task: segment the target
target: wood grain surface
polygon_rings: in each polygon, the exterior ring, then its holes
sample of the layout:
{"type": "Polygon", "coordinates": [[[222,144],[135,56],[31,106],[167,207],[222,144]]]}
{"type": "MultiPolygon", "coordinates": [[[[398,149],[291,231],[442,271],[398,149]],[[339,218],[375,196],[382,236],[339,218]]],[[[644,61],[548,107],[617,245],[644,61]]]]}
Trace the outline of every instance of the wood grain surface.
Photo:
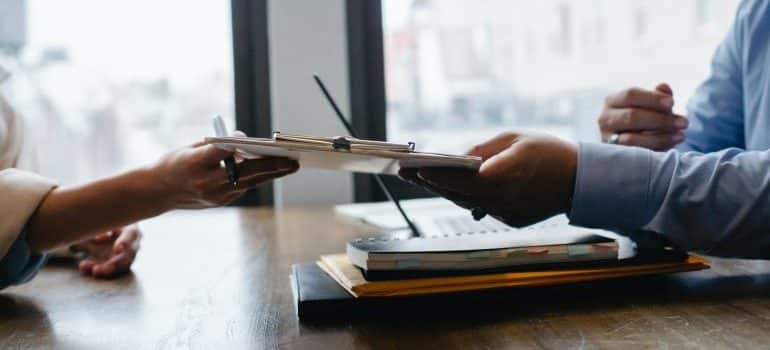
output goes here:
{"type": "Polygon", "coordinates": [[[250,349],[257,348],[346,349],[350,348],[395,349],[422,348],[436,349],[543,348],[565,349],[616,348],[770,348],[770,262],[713,259],[713,269],[698,272],[506,291],[498,302],[479,303],[478,296],[440,305],[439,311],[424,313],[406,311],[397,319],[374,316],[367,320],[302,323],[295,317],[288,279],[291,263],[314,261],[321,254],[341,252],[347,240],[366,233],[372,229],[336,216],[329,207],[273,210],[229,208],[171,213],[142,223],[146,238],[132,274],[113,280],[95,280],[80,276],[71,265],[47,266],[32,282],[0,292],[0,349],[72,348],[77,349],[250,349]]]}

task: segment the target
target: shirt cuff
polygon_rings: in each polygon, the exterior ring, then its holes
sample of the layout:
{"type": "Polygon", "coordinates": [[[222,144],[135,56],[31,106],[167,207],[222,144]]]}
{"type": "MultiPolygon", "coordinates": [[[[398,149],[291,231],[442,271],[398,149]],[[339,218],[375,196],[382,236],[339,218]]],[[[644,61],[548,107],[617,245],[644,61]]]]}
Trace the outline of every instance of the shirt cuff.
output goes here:
{"type": "Polygon", "coordinates": [[[650,174],[652,166],[652,152],[643,148],[593,143],[579,143],[577,171],[571,209],[569,216],[572,225],[596,228],[624,230],[635,230],[646,224],[651,218],[649,199],[650,174]]]}
{"type": "Polygon", "coordinates": [[[32,279],[45,264],[47,260],[47,255],[43,254],[33,254],[28,243],[26,233],[24,230],[12,245],[8,252],[0,261],[0,289],[27,282],[32,279]]]}

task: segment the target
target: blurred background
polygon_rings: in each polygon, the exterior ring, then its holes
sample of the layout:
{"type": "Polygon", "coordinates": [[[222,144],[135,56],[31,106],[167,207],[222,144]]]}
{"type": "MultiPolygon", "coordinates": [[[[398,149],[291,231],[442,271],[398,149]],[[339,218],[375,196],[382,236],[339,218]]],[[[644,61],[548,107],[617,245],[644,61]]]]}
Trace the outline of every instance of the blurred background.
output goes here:
{"type": "Polygon", "coordinates": [[[490,0],[474,2],[472,6],[461,0],[384,0],[383,5],[388,102],[388,135],[394,139],[414,139],[425,148],[453,153],[465,151],[475,142],[492,136],[507,127],[514,126],[546,131],[572,140],[599,140],[596,119],[606,96],[625,87],[636,86],[651,88],[664,81],[673,85],[678,111],[683,112],[685,103],[708,72],[710,57],[732,22],[738,0],[641,1],[635,0],[520,1],[490,0]]]}
{"type": "MultiPolygon", "coordinates": [[[[360,125],[383,124],[386,139],[399,142],[416,141],[419,149],[460,154],[473,144],[509,128],[527,128],[547,132],[573,140],[599,140],[596,119],[606,95],[629,86],[653,87],[658,82],[667,81],[674,88],[678,112],[683,112],[687,100],[708,72],[710,57],[731,24],[739,0],[542,0],[538,1],[486,0],[406,0],[358,1],[262,0],[161,1],[139,0],[0,0],[0,64],[12,74],[0,88],[18,111],[25,116],[37,142],[41,172],[66,184],[81,182],[151,162],[161,154],[211,134],[210,115],[217,113],[255,135],[271,131],[256,129],[257,120],[269,119],[270,129],[328,135],[343,133],[308,77],[320,71],[344,109],[360,125]],[[238,63],[239,52],[249,55],[268,54],[268,78],[254,80],[244,98],[236,99],[235,71],[248,72],[238,78],[250,80],[255,60],[238,63]],[[382,77],[384,116],[358,109],[358,99],[374,97],[360,92],[361,84],[371,87],[380,80],[360,75],[361,60],[365,71],[382,77]],[[236,106],[259,100],[254,96],[268,96],[262,104],[271,115],[242,114],[236,118],[236,106]]],[[[352,175],[304,169],[300,175],[278,182],[273,195],[275,204],[343,203],[367,198],[352,175]]]]}
{"type": "Polygon", "coordinates": [[[219,113],[228,117],[230,126],[234,126],[233,60],[229,1],[141,0],[70,0],[0,0],[1,45],[4,56],[0,64],[11,72],[11,77],[3,87],[3,91],[12,104],[25,118],[38,144],[40,172],[66,183],[81,182],[153,161],[169,150],[195,142],[210,134],[212,114],[219,113]]]}

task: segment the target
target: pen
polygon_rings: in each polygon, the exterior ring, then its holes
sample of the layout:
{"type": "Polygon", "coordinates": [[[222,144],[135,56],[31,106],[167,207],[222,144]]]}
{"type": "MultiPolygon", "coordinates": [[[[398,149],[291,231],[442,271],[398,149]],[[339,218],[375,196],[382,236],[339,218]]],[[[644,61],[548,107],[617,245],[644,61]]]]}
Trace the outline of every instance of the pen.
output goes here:
{"type": "MultiPolygon", "coordinates": [[[[418,237],[423,236],[417,227],[406,214],[397,198],[393,193],[388,185],[385,183],[380,174],[372,174],[378,185],[383,191],[388,199],[393,202],[398,211],[412,232],[412,235],[418,237]]],[[[312,76],[325,97],[327,101],[332,107],[336,115],[350,135],[350,136],[358,138],[358,134],[354,128],[344,116],[319,76],[315,74],[312,76]]],[[[414,148],[413,144],[411,144],[410,149],[414,148]]]]}
{"type": "MultiPolygon", "coordinates": [[[[225,159],[224,158],[225,169],[228,177],[228,181],[232,183],[233,187],[236,187],[238,182],[238,174],[234,157],[231,156],[225,159]]],[[[228,135],[225,124],[223,118],[219,115],[215,115],[213,118],[213,124],[216,136],[219,137],[225,137],[228,135]]]]}

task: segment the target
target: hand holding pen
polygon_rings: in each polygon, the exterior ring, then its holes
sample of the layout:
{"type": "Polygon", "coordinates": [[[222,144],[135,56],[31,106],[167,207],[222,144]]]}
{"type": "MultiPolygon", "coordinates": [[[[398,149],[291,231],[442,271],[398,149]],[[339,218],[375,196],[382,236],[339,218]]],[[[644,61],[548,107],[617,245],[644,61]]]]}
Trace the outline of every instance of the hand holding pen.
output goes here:
{"type": "MultiPolygon", "coordinates": [[[[229,182],[232,183],[233,187],[236,188],[238,183],[238,173],[236,163],[234,158],[235,157],[231,156],[224,159],[225,168],[228,178],[229,182]]],[[[228,135],[224,121],[220,115],[215,115],[213,118],[213,124],[216,136],[219,137],[224,137],[228,136],[228,135]]]]}

